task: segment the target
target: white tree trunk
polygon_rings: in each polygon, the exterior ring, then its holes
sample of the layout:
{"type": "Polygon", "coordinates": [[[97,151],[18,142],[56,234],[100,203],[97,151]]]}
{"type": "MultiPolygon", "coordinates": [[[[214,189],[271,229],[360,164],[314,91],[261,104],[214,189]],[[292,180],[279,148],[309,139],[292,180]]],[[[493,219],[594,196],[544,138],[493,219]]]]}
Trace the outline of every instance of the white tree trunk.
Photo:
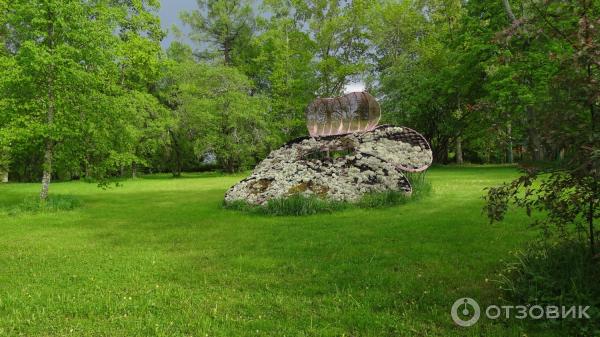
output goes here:
{"type": "Polygon", "coordinates": [[[42,182],[42,188],[40,194],[40,199],[43,201],[47,200],[49,187],[51,181],[52,167],[52,160],[53,156],[52,149],[52,141],[48,139],[46,149],[44,156],[44,164],[42,182]]]}
{"type": "Polygon", "coordinates": [[[456,141],[456,163],[460,165],[463,164],[463,159],[462,142],[462,138],[459,136],[457,136],[456,141]]]}
{"type": "Polygon", "coordinates": [[[510,22],[513,23],[517,20],[511,8],[510,4],[508,0],[502,0],[503,5],[508,18],[509,18],[510,22]]]}
{"type": "MultiPolygon", "coordinates": [[[[54,141],[50,135],[45,141],[45,148],[43,168],[42,185],[40,196],[40,200],[43,201],[47,200],[49,187],[51,181],[54,141]]],[[[54,82],[53,78],[54,74],[54,67],[51,63],[49,71],[47,93],[48,104],[47,109],[47,125],[49,128],[53,125],[56,103],[56,99],[54,89],[54,82]]],[[[53,13],[49,12],[48,15],[47,45],[48,48],[51,52],[54,48],[54,18],[53,13]]]]}

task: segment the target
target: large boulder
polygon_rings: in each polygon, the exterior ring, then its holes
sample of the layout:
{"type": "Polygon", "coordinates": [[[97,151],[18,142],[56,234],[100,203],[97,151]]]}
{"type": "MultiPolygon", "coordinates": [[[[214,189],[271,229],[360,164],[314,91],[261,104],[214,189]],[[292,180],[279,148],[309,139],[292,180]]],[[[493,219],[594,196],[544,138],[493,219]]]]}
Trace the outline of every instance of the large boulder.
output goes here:
{"type": "Polygon", "coordinates": [[[405,127],[381,126],[372,131],[314,138],[305,137],[294,140],[271,152],[267,158],[258,164],[250,176],[229,189],[225,196],[225,201],[229,203],[239,200],[255,205],[262,205],[272,199],[283,198],[296,194],[307,196],[316,196],[333,200],[353,202],[357,201],[365,194],[374,192],[399,191],[410,194],[413,188],[403,172],[418,172],[426,169],[432,163],[432,155],[430,147],[426,140],[415,131],[405,127]]]}

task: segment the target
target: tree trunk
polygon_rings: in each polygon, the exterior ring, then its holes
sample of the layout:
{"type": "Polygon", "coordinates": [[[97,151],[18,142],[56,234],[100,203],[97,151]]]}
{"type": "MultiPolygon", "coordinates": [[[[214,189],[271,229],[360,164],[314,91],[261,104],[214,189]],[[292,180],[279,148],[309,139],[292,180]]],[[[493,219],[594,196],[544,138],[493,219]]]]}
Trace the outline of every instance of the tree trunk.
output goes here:
{"type": "MultiPolygon", "coordinates": [[[[40,194],[40,201],[47,201],[52,173],[52,166],[54,142],[51,134],[46,136],[45,145],[44,161],[43,165],[42,186],[40,194]]],[[[53,78],[54,74],[54,66],[51,64],[49,69],[47,95],[48,102],[47,111],[47,124],[50,134],[52,131],[52,127],[54,122],[55,106],[55,102],[54,83],[53,78]]],[[[54,42],[53,38],[54,34],[54,18],[53,14],[50,10],[48,13],[47,44],[49,51],[52,51],[54,47],[54,42]]]]}
{"type": "Polygon", "coordinates": [[[528,125],[527,129],[528,139],[528,149],[531,155],[531,159],[535,161],[543,160],[543,151],[541,145],[537,127],[537,123],[535,113],[533,107],[529,106],[527,108],[527,119],[528,125]]]}
{"type": "MultiPolygon", "coordinates": [[[[53,153],[54,143],[51,136],[47,136],[44,157],[43,169],[42,184],[42,188],[40,194],[40,199],[43,201],[47,200],[49,191],[49,186],[51,181],[52,171],[52,167],[53,153]]],[[[47,124],[50,128],[52,126],[54,121],[55,105],[55,98],[53,89],[53,81],[51,77],[48,80],[48,99],[47,120],[47,124]]]]}
{"type": "Polygon", "coordinates": [[[86,160],[84,164],[85,175],[85,179],[90,179],[92,174],[91,171],[90,164],[89,164],[91,160],[88,154],[86,157],[86,160]]]}
{"type": "MultiPolygon", "coordinates": [[[[594,199],[597,198],[598,192],[598,177],[597,173],[596,173],[592,182],[592,197],[589,203],[588,221],[589,229],[590,241],[590,245],[592,256],[596,255],[595,254],[595,238],[594,221],[595,209],[596,205],[594,199]]],[[[589,103],[589,109],[591,122],[590,124],[592,138],[596,134],[596,117],[595,104],[593,100],[589,103]]],[[[593,84],[592,70],[590,62],[587,66],[588,77],[588,81],[593,84]]]]}
{"type": "Polygon", "coordinates": [[[224,63],[226,66],[230,66],[232,65],[231,56],[231,46],[232,42],[228,40],[225,40],[222,45],[222,47],[224,55],[224,63]]]}
{"type": "Polygon", "coordinates": [[[132,164],[131,171],[132,169],[132,177],[134,180],[137,176],[137,165],[134,161],[132,164]]]}
{"type": "MultiPolygon", "coordinates": [[[[589,203],[588,217],[589,235],[591,254],[595,256],[595,235],[594,224],[595,204],[593,198],[592,198],[589,203]]],[[[597,193],[597,182],[594,182],[593,191],[595,196],[597,193]]]]}
{"type": "Polygon", "coordinates": [[[182,156],[180,146],[181,145],[177,136],[173,130],[168,130],[171,137],[171,147],[170,160],[172,164],[171,170],[173,177],[181,177],[182,165],[181,158],[182,156]]]}
{"type": "Polygon", "coordinates": [[[513,150],[512,129],[512,125],[510,121],[507,124],[508,143],[507,150],[507,162],[510,164],[514,163],[513,150]]]}
{"type": "Polygon", "coordinates": [[[448,159],[449,141],[446,137],[445,139],[441,140],[438,141],[436,145],[433,145],[434,162],[436,163],[443,164],[448,164],[448,159]]]}
{"type": "Polygon", "coordinates": [[[173,177],[177,177],[175,178],[181,177],[182,169],[182,162],[180,153],[177,150],[175,153],[174,164],[172,167],[172,173],[173,177]]]}
{"type": "Polygon", "coordinates": [[[516,19],[516,18],[511,8],[510,4],[508,0],[502,0],[503,5],[508,18],[509,19],[511,23],[515,23],[516,19]]]}
{"type": "Polygon", "coordinates": [[[459,136],[457,136],[456,139],[456,163],[460,165],[464,164],[463,163],[463,159],[462,142],[462,138],[459,136]]]}
{"type": "Polygon", "coordinates": [[[46,142],[46,148],[44,156],[43,172],[42,181],[42,188],[40,194],[40,198],[42,201],[46,201],[48,197],[49,190],[49,186],[51,181],[52,170],[53,148],[53,142],[49,138],[46,142]]]}

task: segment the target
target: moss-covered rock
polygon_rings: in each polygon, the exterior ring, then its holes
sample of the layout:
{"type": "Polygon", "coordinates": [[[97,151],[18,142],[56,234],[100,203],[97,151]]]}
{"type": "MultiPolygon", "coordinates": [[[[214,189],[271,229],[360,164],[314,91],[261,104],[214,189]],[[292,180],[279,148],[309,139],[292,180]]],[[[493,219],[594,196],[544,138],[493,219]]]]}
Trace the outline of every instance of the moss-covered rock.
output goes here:
{"type": "Polygon", "coordinates": [[[364,194],[391,191],[399,191],[410,194],[412,189],[408,180],[404,175],[405,171],[422,171],[432,163],[432,155],[429,145],[424,138],[413,130],[400,127],[382,126],[370,132],[314,138],[306,137],[295,140],[270,153],[268,157],[257,165],[251,176],[232,187],[225,195],[225,202],[242,200],[250,204],[261,205],[273,199],[285,198],[291,195],[315,196],[338,201],[358,201],[364,194]]]}

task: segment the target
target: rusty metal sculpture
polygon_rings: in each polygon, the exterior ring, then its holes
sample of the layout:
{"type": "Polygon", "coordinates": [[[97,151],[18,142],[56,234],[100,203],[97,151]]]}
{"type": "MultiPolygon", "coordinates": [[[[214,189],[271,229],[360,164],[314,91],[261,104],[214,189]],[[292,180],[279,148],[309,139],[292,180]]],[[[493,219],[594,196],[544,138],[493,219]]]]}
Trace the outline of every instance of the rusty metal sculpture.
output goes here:
{"type": "Polygon", "coordinates": [[[331,98],[319,98],[313,101],[306,110],[307,126],[311,137],[315,137],[347,134],[357,132],[365,132],[374,130],[377,126],[381,115],[379,104],[373,96],[366,92],[354,92],[343,96],[331,98]]]}

